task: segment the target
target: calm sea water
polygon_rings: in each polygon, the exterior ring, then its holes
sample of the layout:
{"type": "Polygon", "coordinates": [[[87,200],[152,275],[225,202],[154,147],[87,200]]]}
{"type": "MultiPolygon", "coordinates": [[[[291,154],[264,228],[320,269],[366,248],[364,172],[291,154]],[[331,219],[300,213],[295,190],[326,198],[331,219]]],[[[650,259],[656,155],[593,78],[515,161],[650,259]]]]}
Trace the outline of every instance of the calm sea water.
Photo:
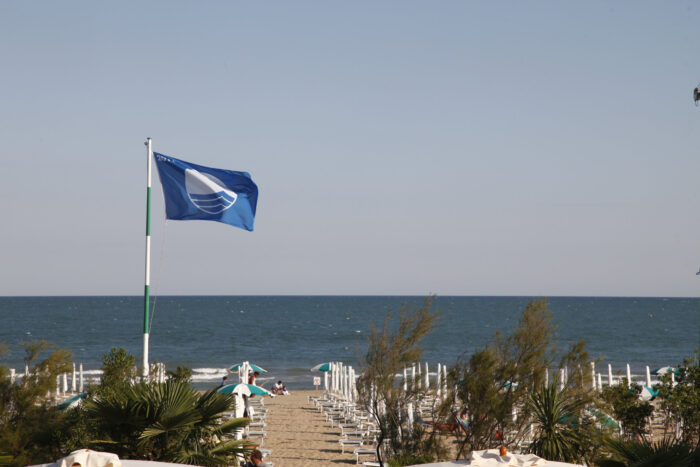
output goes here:
{"type": "MultiPolygon", "coordinates": [[[[305,296],[172,296],[155,298],[150,341],[150,359],[166,363],[168,370],[182,365],[193,369],[197,386],[201,388],[215,385],[230,365],[247,360],[269,370],[262,382],[281,379],[292,389],[311,389],[313,375],[308,368],[325,361],[343,361],[356,366],[365,348],[370,321],[380,326],[388,309],[397,312],[403,303],[415,307],[423,302],[423,297],[305,296]]],[[[678,364],[700,345],[700,300],[685,298],[554,297],[547,300],[558,325],[557,343],[561,349],[580,339],[586,339],[589,352],[620,371],[630,362],[633,373],[643,374],[645,364],[653,367],[678,364]]],[[[0,339],[14,349],[14,353],[3,360],[5,364],[23,372],[22,351],[16,347],[22,341],[42,338],[72,352],[76,363],[83,363],[85,370],[99,370],[102,356],[114,347],[123,347],[140,361],[142,350],[143,297],[0,297],[0,339]]],[[[440,324],[424,342],[423,359],[431,364],[452,362],[486,345],[497,330],[507,332],[513,328],[529,297],[438,297],[434,308],[443,312],[440,324]]]]}

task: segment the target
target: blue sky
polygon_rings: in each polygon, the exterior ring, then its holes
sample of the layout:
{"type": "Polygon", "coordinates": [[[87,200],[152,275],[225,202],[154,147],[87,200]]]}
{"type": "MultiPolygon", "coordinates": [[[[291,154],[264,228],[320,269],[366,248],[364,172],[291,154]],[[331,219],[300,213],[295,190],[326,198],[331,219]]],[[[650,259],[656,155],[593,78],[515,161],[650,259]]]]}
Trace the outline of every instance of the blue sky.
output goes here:
{"type": "Polygon", "coordinates": [[[700,294],[700,280],[694,273],[700,264],[700,112],[690,97],[700,78],[700,15],[694,2],[117,2],[36,2],[0,1],[0,81],[3,91],[0,138],[3,173],[0,196],[4,219],[0,228],[0,295],[141,294],[143,289],[145,210],[145,137],[152,137],[154,150],[203,165],[250,172],[260,189],[255,233],[211,222],[165,222],[158,178],[154,179],[152,288],[159,294],[386,294],[694,296],[700,294]]]}

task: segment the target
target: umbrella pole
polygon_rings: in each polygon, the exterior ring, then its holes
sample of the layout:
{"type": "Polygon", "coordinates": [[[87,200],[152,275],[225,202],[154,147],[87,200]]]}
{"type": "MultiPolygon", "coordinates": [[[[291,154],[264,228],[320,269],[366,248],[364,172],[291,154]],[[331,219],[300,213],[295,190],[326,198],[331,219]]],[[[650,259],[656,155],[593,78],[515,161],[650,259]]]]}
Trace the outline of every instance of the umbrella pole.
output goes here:
{"type": "Polygon", "coordinates": [[[145,269],[144,305],[143,338],[143,364],[142,375],[144,378],[148,377],[149,371],[149,342],[150,322],[149,313],[150,291],[150,251],[151,247],[150,228],[151,183],[152,177],[152,145],[151,138],[147,138],[146,144],[147,148],[147,180],[146,225],[145,269]]]}

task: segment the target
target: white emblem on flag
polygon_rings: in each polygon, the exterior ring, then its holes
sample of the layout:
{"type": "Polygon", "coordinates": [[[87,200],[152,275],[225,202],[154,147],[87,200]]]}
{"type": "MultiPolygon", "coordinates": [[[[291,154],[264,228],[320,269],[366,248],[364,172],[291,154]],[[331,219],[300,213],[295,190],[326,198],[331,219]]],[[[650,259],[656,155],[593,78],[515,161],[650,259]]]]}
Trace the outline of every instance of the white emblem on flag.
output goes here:
{"type": "Polygon", "coordinates": [[[210,214],[218,214],[233,206],[237,199],[237,194],[226,188],[223,182],[210,174],[202,173],[196,170],[187,168],[185,171],[185,185],[190,201],[199,209],[210,214]]]}

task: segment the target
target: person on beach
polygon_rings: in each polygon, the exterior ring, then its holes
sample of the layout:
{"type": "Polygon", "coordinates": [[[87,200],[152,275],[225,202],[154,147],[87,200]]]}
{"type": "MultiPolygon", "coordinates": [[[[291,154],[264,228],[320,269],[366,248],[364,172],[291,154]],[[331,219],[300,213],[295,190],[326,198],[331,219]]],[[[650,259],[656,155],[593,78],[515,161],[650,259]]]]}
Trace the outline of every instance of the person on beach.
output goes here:
{"type": "Polygon", "coordinates": [[[281,380],[274,384],[271,392],[276,395],[281,395],[282,393],[282,388],[285,386],[281,383],[283,382],[281,380]]]}
{"type": "Polygon", "coordinates": [[[255,372],[249,375],[248,384],[255,385],[255,378],[261,374],[257,371],[255,371],[255,372]]]}
{"type": "Polygon", "coordinates": [[[290,395],[289,391],[287,390],[286,386],[282,386],[281,393],[283,395],[290,395]]]}
{"type": "Polygon", "coordinates": [[[250,462],[243,464],[243,467],[269,467],[269,464],[265,463],[262,459],[263,455],[258,449],[255,449],[251,455],[250,462]]]}
{"type": "Polygon", "coordinates": [[[222,381],[220,385],[220,387],[222,387],[228,384],[227,381],[227,376],[223,376],[222,381]]]}

